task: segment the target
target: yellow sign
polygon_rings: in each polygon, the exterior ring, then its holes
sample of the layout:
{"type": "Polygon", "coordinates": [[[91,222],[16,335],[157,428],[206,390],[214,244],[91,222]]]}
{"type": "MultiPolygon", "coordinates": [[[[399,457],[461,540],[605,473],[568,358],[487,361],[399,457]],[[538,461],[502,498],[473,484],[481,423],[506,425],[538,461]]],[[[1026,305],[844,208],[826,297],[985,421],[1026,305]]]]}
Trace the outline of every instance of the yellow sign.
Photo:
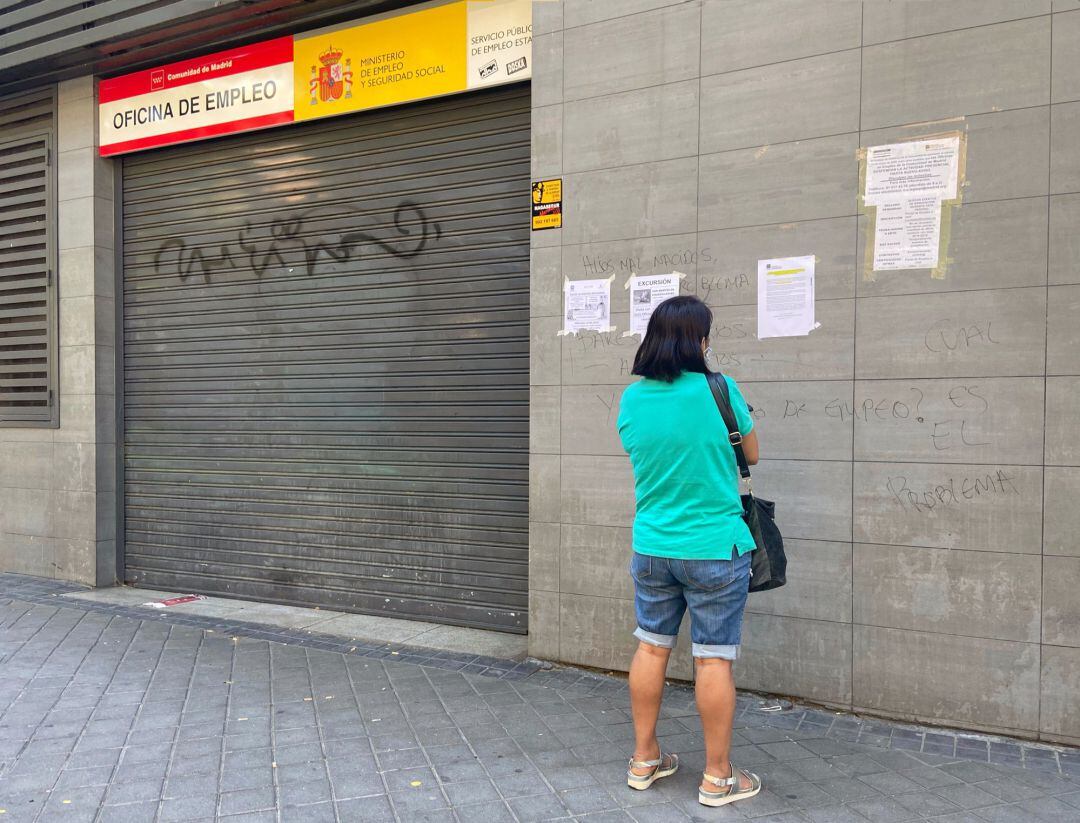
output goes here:
{"type": "Polygon", "coordinates": [[[536,230],[562,228],[562,196],[561,192],[562,180],[560,178],[532,182],[532,229],[536,230]]]}
{"type": "Polygon", "coordinates": [[[357,25],[333,28],[294,38],[294,120],[301,121],[467,91],[471,89],[526,79],[531,75],[531,6],[528,0],[457,0],[410,13],[376,19],[357,25]]]}

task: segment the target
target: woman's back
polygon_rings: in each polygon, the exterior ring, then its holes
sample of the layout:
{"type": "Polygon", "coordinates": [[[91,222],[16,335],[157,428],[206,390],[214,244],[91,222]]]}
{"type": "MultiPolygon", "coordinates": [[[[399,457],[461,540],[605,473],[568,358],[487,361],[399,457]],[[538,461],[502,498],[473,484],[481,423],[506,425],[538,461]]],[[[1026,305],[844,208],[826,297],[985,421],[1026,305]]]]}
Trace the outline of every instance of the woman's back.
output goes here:
{"type": "MultiPolygon", "coordinates": [[[[704,374],[685,371],[671,382],[646,378],[626,388],[620,406],[618,425],[621,441],[631,460],[635,476],[636,514],[634,525],[634,550],[641,554],[688,559],[731,559],[733,546],[741,553],[754,549],[754,542],[742,518],[737,466],[725,427],[704,374]]],[[[734,380],[727,378],[732,405],[743,436],[748,435],[753,427],[748,408],[734,380]]]]}

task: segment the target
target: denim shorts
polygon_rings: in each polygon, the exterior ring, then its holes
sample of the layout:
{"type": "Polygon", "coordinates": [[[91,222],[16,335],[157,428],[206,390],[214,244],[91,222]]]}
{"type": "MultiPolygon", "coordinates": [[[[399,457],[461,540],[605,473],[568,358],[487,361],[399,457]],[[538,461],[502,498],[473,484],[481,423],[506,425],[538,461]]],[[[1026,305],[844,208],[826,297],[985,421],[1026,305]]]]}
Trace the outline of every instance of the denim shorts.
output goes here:
{"type": "Polygon", "coordinates": [[[734,550],[731,560],[683,560],[633,553],[630,568],[635,588],[635,605],[638,627],[634,634],[641,641],[664,648],[674,648],[684,613],[689,606],[691,622],[692,653],[695,658],[718,658],[734,660],[738,657],[743,617],[750,577],[751,557],[749,552],[740,556],[734,550]]]}

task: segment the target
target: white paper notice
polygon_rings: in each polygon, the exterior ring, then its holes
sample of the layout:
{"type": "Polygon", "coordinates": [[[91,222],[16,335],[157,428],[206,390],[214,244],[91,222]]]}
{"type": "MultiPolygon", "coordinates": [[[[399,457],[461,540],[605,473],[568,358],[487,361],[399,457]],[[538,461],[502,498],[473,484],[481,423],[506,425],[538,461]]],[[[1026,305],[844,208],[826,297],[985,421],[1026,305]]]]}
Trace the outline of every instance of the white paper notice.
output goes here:
{"type": "Polygon", "coordinates": [[[678,295],[680,275],[676,273],[631,278],[629,286],[631,311],[630,326],[630,334],[645,335],[649,321],[655,309],[661,302],[678,295]]]}
{"type": "Polygon", "coordinates": [[[815,257],[810,256],[764,260],[758,260],[758,338],[805,336],[816,327],[815,318],[815,257]]]}
{"type": "Polygon", "coordinates": [[[939,265],[942,201],[957,199],[960,138],[954,137],[914,141],[868,148],[864,200],[867,206],[876,206],[873,270],[933,268],[939,265]]]}
{"type": "Polygon", "coordinates": [[[874,244],[874,270],[922,268],[935,268],[938,262],[941,220],[941,201],[934,197],[928,196],[883,201],[877,208],[874,244]]]}
{"type": "Polygon", "coordinates": [[[867,165],[864,198],[866,204],[871,205],[902,198],[933,196],[940,200],[956,199],[959,156],[959,136],[944,138],[882,145],[867,149],[867,165]]]}
{"type": "Polygon", "coordinates": [[[564,333],[568,334],[587,330],[604,332],[610,330],[610,292],[611,278],[599,280],[566,281],[564,288],[564,333]]]}

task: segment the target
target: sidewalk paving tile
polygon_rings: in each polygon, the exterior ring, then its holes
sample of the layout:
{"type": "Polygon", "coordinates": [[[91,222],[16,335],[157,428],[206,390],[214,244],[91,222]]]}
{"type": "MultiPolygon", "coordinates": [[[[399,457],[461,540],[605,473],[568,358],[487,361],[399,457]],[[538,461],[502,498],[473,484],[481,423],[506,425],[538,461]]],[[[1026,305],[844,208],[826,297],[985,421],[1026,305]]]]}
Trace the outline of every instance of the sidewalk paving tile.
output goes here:
{"type": "MultiPolygon", "coordinates": [[[[941,823],[1080,821],[1080,760],[1073,749],[865,718],[749,694],[738,695],[733,760],[763,773],[765,788],[757,798],[722,809],[702,809],[694,791],[703,759],[703,743],[690,689],[670,686],[658,730],[664,746],[682,754],[683,769],[643,793],[626,788],[623,773],[633,740],[625,681],[599,674],[501,658],[489,650],[462,651],[353,640],[324,631],[334,614],[303,615],[259,605],[259,614],[279,614],[297,625],[319,618],[318,632],[230,619],[229,601],[211,603],[216,614],[181,613],[62,595],[79,587],[0,574],[0,804],[6,820],[181,821],[303,820],[486,823],[552,820],[617,821],[755,820],[776,823],[852,823],[929,820],[941,823]]],[[[423,633],[455,635],[429,626],[423,633]]],[[[131,603],[152,593],[129,594],[131,603]]]]}

